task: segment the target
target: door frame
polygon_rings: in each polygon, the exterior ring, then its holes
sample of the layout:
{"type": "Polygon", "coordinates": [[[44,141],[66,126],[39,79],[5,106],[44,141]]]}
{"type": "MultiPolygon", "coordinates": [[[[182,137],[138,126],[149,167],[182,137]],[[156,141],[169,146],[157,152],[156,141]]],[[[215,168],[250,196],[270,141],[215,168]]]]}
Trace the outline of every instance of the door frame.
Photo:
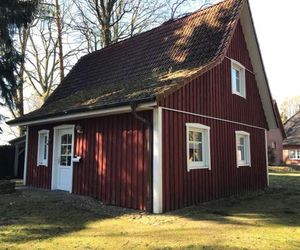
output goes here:
{"type": "Polygon", "coordinates": [[[74,128],[75,130],[75,125],[73,124],[63,124],[65,125],[60,125],[53,128],[53,138],[52,157],[52,164],[51,183],[51,190],[57,189],[57,183],[55,186],[55,177],[57,177],[57,163],[55,159],[56,159],[57,150],[58,144],[57,146],[58,140],[58,131],[64,129],[68,129],[72,130],[72,147],[71,170],[71,183],[69,192],[72,193],[73,183],[73,159],[74,151],[75,137],[74,128]]]}

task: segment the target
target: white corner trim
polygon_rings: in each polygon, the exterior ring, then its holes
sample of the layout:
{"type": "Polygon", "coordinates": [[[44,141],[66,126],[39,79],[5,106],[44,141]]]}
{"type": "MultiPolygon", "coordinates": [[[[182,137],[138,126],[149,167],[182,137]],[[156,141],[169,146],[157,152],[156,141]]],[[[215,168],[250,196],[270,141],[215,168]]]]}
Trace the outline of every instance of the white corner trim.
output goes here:
{"type": "Polygon", "coordinates": [[[266,159],[266,165],[267,181],[267,186],[269,187],[270,184],[269,179],[269,170],[268,165],[269,167],[268,156],[268,150],[267,135],[267,130],[265,130],[265,147],[266,157],[265,155],[266,159]]]}
{"type": "Polygon", "coordinates": [[[163,212],[163,197],[162,191],[163,193],[162,184],[163,184],[162,177],[162,122],[162,108],[158,107],[153,110],[153,213],[157,214],[163,212]]]}
{"type": "Polygon", "coordinates": [[[26,186],[27,171],[28,161],[28,149],[29,133],[29,127],[27,126],[26,130],[26,134],[25,149],[24,165],[23,181],[23,185],[26,186]]]}

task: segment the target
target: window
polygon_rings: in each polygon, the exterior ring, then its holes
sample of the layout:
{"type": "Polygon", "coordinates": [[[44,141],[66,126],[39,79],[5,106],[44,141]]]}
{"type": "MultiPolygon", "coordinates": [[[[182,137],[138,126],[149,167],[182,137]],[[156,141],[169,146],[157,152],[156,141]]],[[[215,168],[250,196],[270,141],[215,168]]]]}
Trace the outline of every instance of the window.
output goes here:
{"type": "Polygon", "coordinates": [[[47,166],[48,164],[48,147],[49,135],[49,131],[47,130],[40,130],[38,133],[38,148],[37,161],[37,165],[42,166],[47,166]]]}
{"type": "Polygon", "coordinates": [[[236,131],[236,145],[237,163],[237,167],[244,166],[249,166],[251,165],[250,146],[250,134],[246,132],[242,131],[236,131]]]}
{"type": "Polygon", "coordinates": [[[289,150],[289,159],[294,160],[300,160],[300,150],[289,150]]]}
{"type": "Polygon", "coordinates": [[[246,94],[245,77],[245,67],[243,66],[239,63],[233,60],[232,59],[231,66],[231,75],[232,89],[232,93],[243,97],[246,98],[246,94]]]}
{"type": "Polygon", "coordinates": [[[187,150],[187,167],[189,172],[192,169],[210,169],[210,128],[206,126],[200,124],[192,123],[188,123],[186,124],[187,150]]]}

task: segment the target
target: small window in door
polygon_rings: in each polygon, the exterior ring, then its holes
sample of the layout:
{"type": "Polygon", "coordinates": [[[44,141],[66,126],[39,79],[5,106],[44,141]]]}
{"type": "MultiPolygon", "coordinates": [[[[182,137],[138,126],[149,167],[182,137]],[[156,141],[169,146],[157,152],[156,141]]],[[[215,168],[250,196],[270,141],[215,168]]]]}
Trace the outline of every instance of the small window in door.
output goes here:
{"type": "Polygon", "coordinates": [[[71,166],[72,150],[72,134],[65,134],[61,136],[61,141],[60,158],[60,165],[63,166],[71,166]]]}

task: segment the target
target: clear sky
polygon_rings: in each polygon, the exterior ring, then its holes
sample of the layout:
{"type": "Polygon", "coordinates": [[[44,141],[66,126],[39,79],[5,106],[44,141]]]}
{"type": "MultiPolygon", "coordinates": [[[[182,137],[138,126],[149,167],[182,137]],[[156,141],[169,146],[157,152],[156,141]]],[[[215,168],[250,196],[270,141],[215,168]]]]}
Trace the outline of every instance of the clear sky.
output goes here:
{"type": "Polygon", "coordinates": [[[299,76],[300,70],[300,65],[299,61],[300,57],[300,0],[250,0],[250,4],[257,33],[268,78],[270,87],[274,98],[277,99],[280,104],[285,97],[290,96],[300,95],[300,80],[299,76]]]}

